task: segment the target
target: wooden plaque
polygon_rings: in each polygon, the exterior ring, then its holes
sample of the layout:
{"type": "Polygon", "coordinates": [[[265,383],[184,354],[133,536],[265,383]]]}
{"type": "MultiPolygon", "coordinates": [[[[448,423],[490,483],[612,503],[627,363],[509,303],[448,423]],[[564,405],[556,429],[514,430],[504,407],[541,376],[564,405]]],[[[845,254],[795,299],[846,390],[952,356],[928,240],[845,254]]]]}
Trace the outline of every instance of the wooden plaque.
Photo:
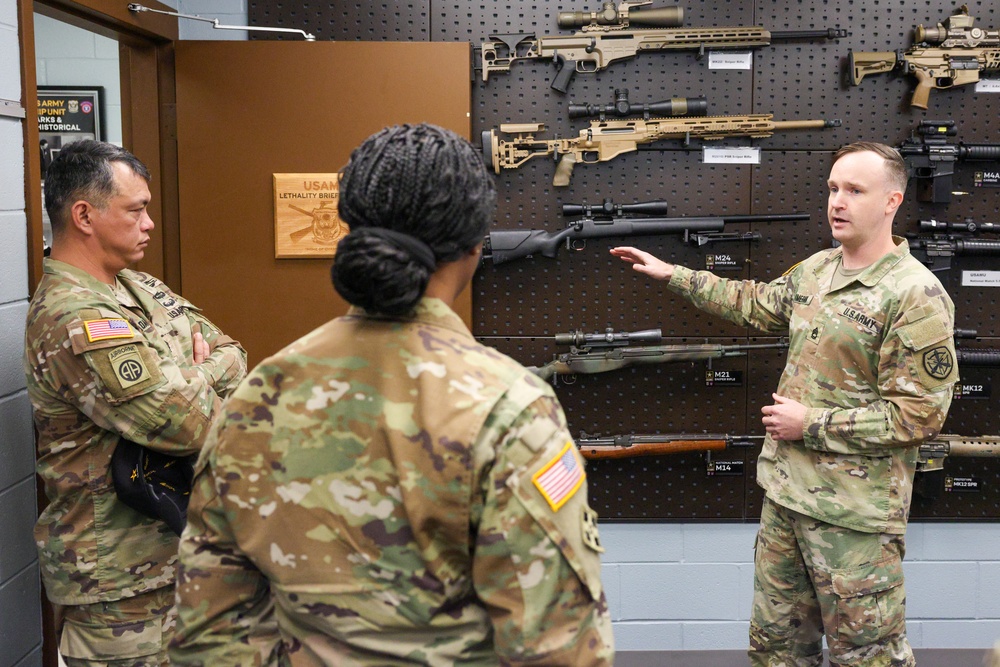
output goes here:
{"type": "Polygon", "coordinates": [[[339,219],[337,208],[339,193],[339,173],[273,173],[274,188],[275,258],[320,258],[333,257],[340,239],[349,232],[348,225],[339,219]]]}

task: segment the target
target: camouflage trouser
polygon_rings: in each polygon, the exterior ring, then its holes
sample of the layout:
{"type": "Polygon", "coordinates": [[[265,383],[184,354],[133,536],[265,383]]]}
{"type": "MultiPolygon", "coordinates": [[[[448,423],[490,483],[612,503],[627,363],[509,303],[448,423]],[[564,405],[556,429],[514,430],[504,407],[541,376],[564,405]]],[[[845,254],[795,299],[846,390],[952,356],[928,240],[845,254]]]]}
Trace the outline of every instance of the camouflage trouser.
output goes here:
{"type": "Polygon", "coordinates": [[[765,498],[755,550],[755,578],[749,653],[751,665],[773,667],[820,667],[822,663],[822,639],[825,633],[831,664],[858,667],[909,667],[916,664],[905,631],[905,597],[902,566],[904,543],[902,535],[864,533],[831,525],[782,507],[765,498]]]}
{"type": "Polygon", "coordinates": [[[169,664],[166,651],[176,625],[176,612],[174,604],[174,586],[169,586],[137,596],[110,602],[100,602],[84,605],[55,607],[57,627],[61,626],[59,651],[68,667],[164,667],[169,664]]]}

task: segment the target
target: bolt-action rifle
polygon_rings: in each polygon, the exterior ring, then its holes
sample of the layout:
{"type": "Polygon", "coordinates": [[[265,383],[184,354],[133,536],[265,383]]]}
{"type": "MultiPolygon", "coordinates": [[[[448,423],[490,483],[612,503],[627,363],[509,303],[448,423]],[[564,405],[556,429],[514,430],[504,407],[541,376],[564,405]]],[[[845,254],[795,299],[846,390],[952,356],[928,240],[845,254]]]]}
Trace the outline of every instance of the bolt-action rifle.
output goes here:
{"type": "Polygon", "coordinates": [[[603,69],[613,62],[634,57],[640,52],[674,50],[696,50],[701,57],[707,49],[746,49],[767,46],[774,41],[804,39],[838,39],[847,36],[847,30],[834,29],[791,31],[769,31],[761,27],[733,27],[679,28],[683,23],[683,8],[635,9],[650,4],[652,0],[641,1],[605,2],[599,12],[560,12],[557,21],[560,28],[582,28],[571,35],[537,35],[532,33],[492,34],[480,44],[482,79],[487,81],[491,72],[508,72],[515,61],[534,59],[555,60],[558,71],[550,87],[565,94],[575,72],[590,73],[603,69]]]}
{"type": "Polygon", "coordinates": [[[1000,232],[1000,223],[976,223],[970,220],[960,223],[951,223],[932,220],[921,220],[919,224],[919,230],[933,232],[930,236],[907,235],[911,253],[932,271],[937,272],[949,270],[951,266],[951,258],[956,255],[977,256],[1000,256],[1000,240],[972,238],[970,236],[983,232],[1000,232]],[[964,234],[954,234],[950,231],[966,232],[964,234]]]}
{"type": "Polygon", "coordinates": [[[660,200],[630,204],[616,204],[607,198],[601,206],[564,204],[562,208],[563,215],[584,215],[558,232],[552,233],[542,230],[496,230],[489,233],[484,241],[483,261],[490,261],[496,265],[537,254],[555,259],[559,247],[564,244],[568,250],[583,250],[587,239],[657,235],[679,233],[684,235],[685,240],[701,245],[715,241],[744,240],[757,240],[755,235],[735,235],[722,232],[726,223],[809,220],[809,214],[799,213],[764,215],[743,215],[688,217],[651,217],[667,213],[667,202],[660,200]],[[634,217],[628,214],[636,214],[649,217],[634,217]]]}
{"type": "Polygon", "coordinates": [[[739,116],[722,116],[695,118],[668,118],[591,121],[589,127],[580,131],[578,137],[563,139],[536,139],[535,135],[545,130],[545,123],[500,124],[499,133],[516,135],[511,139],[501,139],[496,129],[482,132],[482,147],[485,160],[499,175],[503,169],[518,168],[532,158],[549,156],[557,162],[553,183],[557,187],[568,186],[575,164],[593,164],[610,160],[624,153],[637,151],[638,146],[666,139],[682,139],[687,146],[692,138],[714,140],[730,137],[766,138],[778,131],[800,129],[817,129],[841,126],[841,120],[819,120],[773,121],[770,113],[739,116]]]}
{"type": "Polygon", "coordinates": [[[689,434],[671,435],[653,434],[637,435],[633,434],[606,436],[582,434],[575,442],[584,459],[612,459],[680,453],[694,451],[719,451],[737,447],[751,447],[756,443],[763,440],[765,436],[737,436],[721,434],[689,434]]]}
{"type": "Polygon", "coordinates": [[[904,52],[849,52],[849,65],[852,85],[859,85],[864,76],[888,72],[898,67],[905,74],[914,74],[918,80],[913,94],[911,106],[927,110],[930,91],[974,83],[980,80],[980,71],[1000,71],[1000,30],[974,27],[975,18],[969,15],[967,6],[963,5],[957,12],[934,28],[919,26],[914,31],[914,45],[904,52]]]}
{"type": "Polygon", "coordinates": [[[954,120],[923,120],[913,132],[898,148],[908,168],[909,176],[917,181],[917,199],[924,202],[939,203],[950,203],[952,192],[952,178],[956,161],[1000,161],[1000,144],[968,144],[961,142],[954,144],[947,143],[947,138],[957,134],[954,120]]]}
{"type": "MultiPolygon", "coordinates": [[[[605,334],[586,340],[582,346],[573,345],[568,353],[557,354],[552,361],[540,367],[526,367],[542,379],[550,379],[555,383],[556,377],[561,375],[592,374],[608,372],[631,366],[705,360],[746,355],[751,349],[787,349],[789,343],[783,339],[776,343],[739,345],[701,344],[656,345],[622,346],[621,340],[629,341],[636,340],[633,334],[618,334],[609,329],[605,334]]],[[[567,339],[556,336],[558,341],[567,339]]]]}

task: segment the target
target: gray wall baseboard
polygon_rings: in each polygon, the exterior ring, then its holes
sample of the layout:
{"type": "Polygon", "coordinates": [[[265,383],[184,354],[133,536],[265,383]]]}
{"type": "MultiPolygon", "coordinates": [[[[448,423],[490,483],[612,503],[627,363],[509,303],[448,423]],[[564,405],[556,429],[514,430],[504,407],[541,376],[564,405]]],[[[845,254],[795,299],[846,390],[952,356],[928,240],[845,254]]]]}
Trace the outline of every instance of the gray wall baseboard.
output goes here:
{"type": "MultiPolygon", "coordinates": [[[[615,662],[616,667],[736,667],[749,664],[746,651],[720,650],[718,651],[620,651],[616,653],[615,662]]],[[[981,667],[988,652],[986,649],[915,649],[914,653],[920,667],[981,667]]]]}

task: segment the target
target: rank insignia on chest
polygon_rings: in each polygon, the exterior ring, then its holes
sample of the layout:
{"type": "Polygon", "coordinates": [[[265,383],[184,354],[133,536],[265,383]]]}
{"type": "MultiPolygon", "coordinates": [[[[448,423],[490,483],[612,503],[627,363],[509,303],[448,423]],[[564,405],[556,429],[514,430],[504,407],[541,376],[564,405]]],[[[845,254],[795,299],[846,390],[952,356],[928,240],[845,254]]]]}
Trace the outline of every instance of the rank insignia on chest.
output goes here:
{"type": "Polygon", "coordinates": [[[569,440],[557,456],[544,465],[532,478],[533,483],[550,506],[553,511],[557,511],[573,496],[583,483],[585,479],[583,468],[579,458],[575,452],[575,446],[569,440]]]}
{"type": "Polygon", "coordinates": [[[87,320],[83,322],[84,329],[86,333],[88,341],[92,343],[98,341],[110,339],[125,338],[134,338],[134,333],[130,325],[126,320],[117,318],[106,318],[95,320],[87,320]]]}

